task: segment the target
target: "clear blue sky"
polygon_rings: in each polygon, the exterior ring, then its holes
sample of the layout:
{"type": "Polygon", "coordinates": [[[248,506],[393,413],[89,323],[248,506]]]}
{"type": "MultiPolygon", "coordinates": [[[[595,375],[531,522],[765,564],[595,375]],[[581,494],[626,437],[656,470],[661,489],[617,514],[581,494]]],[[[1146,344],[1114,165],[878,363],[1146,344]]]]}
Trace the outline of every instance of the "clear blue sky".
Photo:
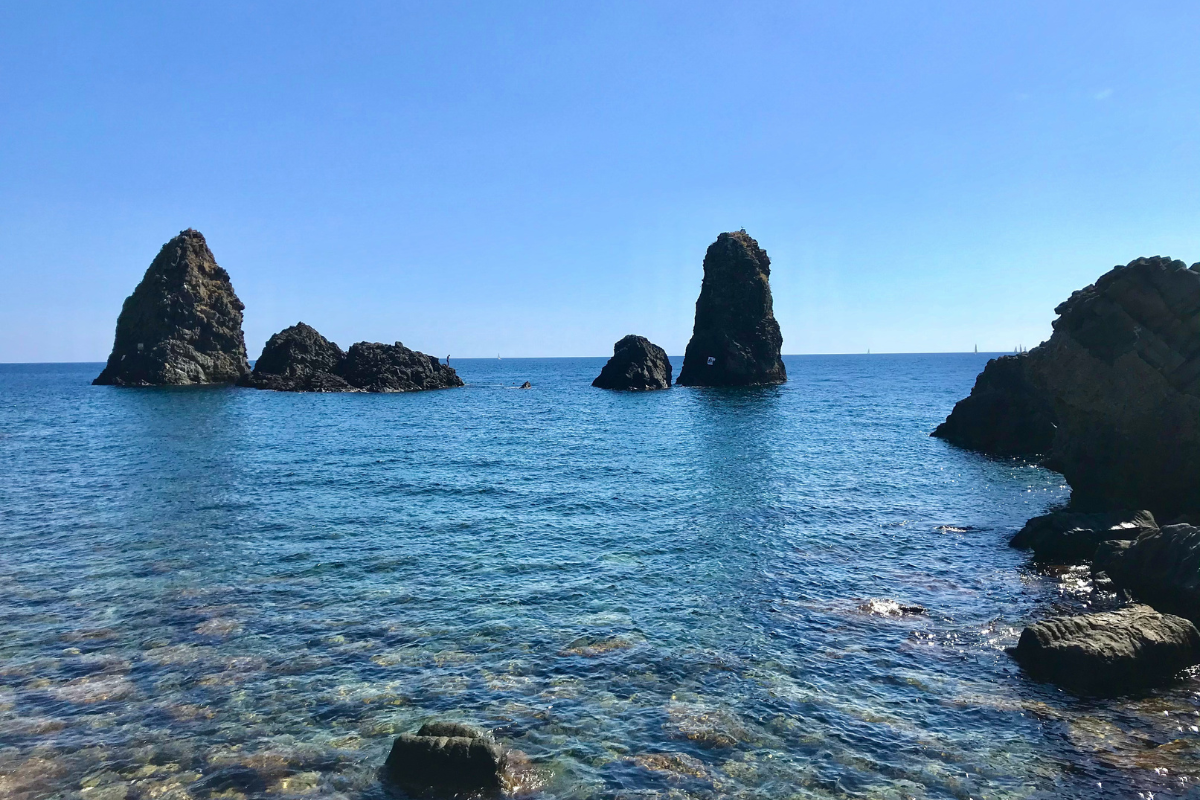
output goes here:
{"type": "Polygon", "coordinates": [[[690,334],[704,251],[719,232],[744,227],[768,250],[784,353],[1004,350],[1048,337],[1053,306],[1115,264],[1153,253],[1200,261],[1200,2],[1038,2],[524,3],[47,3],[6,0],[0,7],[0,361],[104,360],[120,306],[162,244],[186,226],[201,229],[247,307],[244,329],[252,358],[272,332],[303,319],[339,343],[397,340],[440,356],[604,356],[625,333],[642,333],[678,355],[690,334]]]}

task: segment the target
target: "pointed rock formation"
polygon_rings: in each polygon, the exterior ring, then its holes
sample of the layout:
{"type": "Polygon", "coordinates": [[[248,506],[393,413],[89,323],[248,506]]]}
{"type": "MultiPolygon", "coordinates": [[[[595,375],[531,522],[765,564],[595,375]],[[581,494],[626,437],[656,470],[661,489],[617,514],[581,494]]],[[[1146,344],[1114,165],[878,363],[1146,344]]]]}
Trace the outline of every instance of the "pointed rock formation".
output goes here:
{"type": "Polygon", "coordinates": [[[131,295],[125,301],[117,322],[114,346],[105,368],[92,383],[100,385],[143,386],[232,383],[249,373],[242,328],[244,306],[234,292],[228,273],[218,266],[201,233],[189,228],[164,245],[131,295]]]}
{"type": "Polygon", "coordinates": [[[254,371],[241,381],[241,385],[262,389],[304,392],[406,392],[463,386],[462,382],[453,369],[432,357],[407,348],[398,342],[393,345],[362,342],[355,344],[346,353],[311,327],[301,322],[272,336],[255,365],[254,371]]]}
{"type": "Polygon", "coordinates": [[[990,361],[969,397],[959,402],[947,420],[932,434],[962,446],[998,454],[1047,455],[1046,465],[1062,472],[1073,490],[1072,504],[1079,508],[1146,508],[1164,516],[1200,509],[1200,266],[1155,256],[1116,267],[1057,307],[1052,338],[1024,354],[990,361]]]}
{"type": "Polygon", "coordinates": [[[650,390],[670,388],[672,379],[672,366],[664,350],[643,337],[629,334],[614,344],[614,356],[606,364],[599,375],[593,382],[592,387],[616,390],[650,390]]]}
{"type": "Polygon", "coordinates": [[[772,298],[769,284],[770,262],[767,255],[745,231],[722,233],[708,249],[703,263],[704,275],[700,295],[697,301],[694,329],[677,382],[689,386],[746,386],[784,383],[787,378],[781,355],[782,335],[773,314],[772,298]]]}

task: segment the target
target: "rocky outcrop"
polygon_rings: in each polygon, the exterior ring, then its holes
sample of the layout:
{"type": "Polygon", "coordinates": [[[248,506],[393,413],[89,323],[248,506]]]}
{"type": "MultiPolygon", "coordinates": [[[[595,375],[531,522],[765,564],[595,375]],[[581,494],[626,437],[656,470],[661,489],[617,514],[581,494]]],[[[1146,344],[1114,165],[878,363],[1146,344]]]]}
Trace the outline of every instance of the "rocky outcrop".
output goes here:
{"type": "Polygon", "coordinates": [[[486,732],[474,727],[457,723],[434,722],[425,724],[416,734],[402,734],[395,739],[384,767],[384,776],[390,782],[400,787],[417,791],[433,789],[467,791],[497,791],[502,787],[509,754],[486,732]]]}
{"type": "Polygon", "coordinates": [[[677,383],[688,386],[746,386],[783,383],[788,378],[781,358],[782,335],[773,314],[773,303],[769,284],[770,260],[754,239],[742,230],[734,233],[722,233],[708,249],[703,263],[704,275],[700,294],[697,302],[693,335],[686,349],[677,383]]]}
{"type": "Polygon", "coordinates": [[[1062,472],[1073,489],[1072,505],[1079,508],[1150,508],[1161,516],[1200,509],[1200,264],[1188,268],[1183,262],[1156,256],[1116,267],[1057,307],[1052,338],[1027,353],[990,362],[969,398],[961,401],[935,435],[964,446],[999,454],[1045,454],[1047,465],[1062,472]]]}
{"type": "Polygon", "coordinates": [[[1058,511],[1030,519],[1026,524],[1010,541],[1010,546],[1020,549],[1031,549],[1040,562],[1068,563],[1092,559],[1100,542],[1116,540],[1133,540],[1143,534],[1157,531],[1158,527],[1153,515],[1147,511],[1084,513],[1058,511]]]}
{"type": "Polygon", "coordinates": [[[1110,693],[1167,680],[1182,670],[1200,662],[1200,634],[1193,623],[1180,617],[1160,613],[1146,605],[1134,605],[1115,611],[1069,617],[1055,617],[1025,628],[1013,653],[1018,662],[1035,678],[1052,681],[1083,692],[1110,693]]]}
{"type": "Polygon", "coordinates": [[[301,322],[272,336],[251,373],[239,383],[253,388],[287,391],[322,392],[405,392],[462,386],[463,382],[452,368],[435,358],[407,348],[398,342],[393,345],[359,342],[345,352],[309,326],[301,322]]]}
{"type": "Polygon", "coordinates": [[[672,380],[672,366],[664,350],[642,336],[628,335],[614,344],[614,354],[602,369],[600,374],[592,383],[593,387],[615,390],[650,390],[670,388],[672,380]]]}
{"type": "Polygon", "coordinates": [[[1106,574],[1116,587],[1130,592],[1134,597],[1159,609],[1182,615],[1200,625],[1200,528],[1185,524],[1165,526],[1160,530],[1147,533],[1132,541],[1113,541],[1098,546],[1093,563],[1093,568],[1106,574]]]}
{"type": "Polygon", "coordinates": [[[300,391],[331,392],[356,390],[339,373],[346,354],[335,343],[331,342],[310,326],[301,322],[271,336],[255,364],[253,371],[242,380],[240,384],[255,388],[282,391],[300,391]]]}
{"type": "Polygon", "coordinates": [[[244,306],[234,292],[228,273],[217,264],[201,233],[189,228],[163,246],[138,285],[125,301],[117,321],[114,345],[105,368],[92,383],[100,385],[145,386],[233,383],[249,372],[242,328],[244,306]]]}

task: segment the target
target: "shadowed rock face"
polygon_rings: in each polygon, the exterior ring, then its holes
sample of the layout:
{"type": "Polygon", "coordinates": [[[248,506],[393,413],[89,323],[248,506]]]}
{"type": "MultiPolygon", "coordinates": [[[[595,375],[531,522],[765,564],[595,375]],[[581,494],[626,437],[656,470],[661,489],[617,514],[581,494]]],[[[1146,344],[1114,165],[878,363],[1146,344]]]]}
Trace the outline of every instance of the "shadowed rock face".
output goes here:
{"type": "Polygon", "coordinates": [[[502,788],[509,755],[487,732],[461,723],[426,723],[416,734],[402,734],[395,739],[383,770],[385,779],[390,783],[411,791],[446,790],[496,792],[502,788]]]}
{"type": "Polygon", "coordinates": [[[671,388],[672,367],[665,351],[644,337],[629,334],[614,344],[614,356],[606,364],[599,375],[593,382],[592,387],[616,390],[650,390],[671,388]]]}
{"type": "Polygon", "coordinates": [[[310,326],[301,322],[271,336],[255,364],[254,370],[241,381],[242,386],[280,391],[304,391],[327,392],[356,390],[338,373],[346,354],[334,343],[329,341],[310,326]]]}
{"type": "Polygon", "coordinates": [[[164,245],[136,288],[125,301],[117,322],[114,346],[105,368],[92,383],[101,385],[144,386],[233,383],[249,372],[242,329],[243,305],[234,292],[228,273],[218,266],[201,233],[189,228],[164,245]]]}
{"type": "Polygon", "coordinates": [[[773,314],[772,296],[769,285],[770,261],[764,250],[744,231],[720,234],[716,242],[709,247],[704,260],[704,276],[700,295],[697,301],[694,329],[677,383],[690,386],[743,386],[784,383],[787,375],[781,359],[782,335],[773,314]]]}
{"type": "Polygon", "coordinates": [[[1159,529],[1154,517],[1148,510],[1122,512],[1078,513],[1058,511],[1032,518],[1010,541],[1010,546],[1020,549],[1031,549],[1039,561],[1055,563],[1071,563],[1091,559],[1102,542],[1117,540],[1132,540],[1159,529]]]}
{"type": "Polygon", "coordinates": [[[1166,516],[1200,507],[1200,264],[1189,269],[1183,262],[1155,256],[1117,267],[1058,306],[1052,338],[1025,354],[989,362],[970,396],[961,402],[934,434],[963,446],[998,454],[1046,454],[1047,465],[1062,472],[1073,489],[1073,505],[1082,508],[1147,508],[1166,516]]]}
{"type": "Polygon", "coordinates": [[[407,348],[398,342],[393,345],[362,342],[355,344],[345,353],[310,326],[300,323],[272,336],[255,365],[254,371],[240,382],[247,387],[284,391],[339,392],[406,392],[463,386],[462,382],[453,369],[441,363],[435,358],[407,348]]]}
{"type": "Polygon", "coordinates": [[[1162,614],[1145,605],[1134,605],[1117,611],[1068,617],[1056,617],[1031,625],[1024,630],[1012,655],[1035,677],[1050,680],[1084,692],[1109,693],[1163,681],[1200,661],[1200,634],[1191,622],[1180,617],[1162,614]]]}
{"type": "Polygon", "coordinates": [[[1159,609],[1182,615],[1200,625],[1200,528],[1185,524],[1163,526],[1162,530],[1147,532],[1133,541],[1110,541],[1100,545],[1095,552],[1094,569],[1105,572],[1117,587],[1129,591],[1138,599],[1159,609]]]}

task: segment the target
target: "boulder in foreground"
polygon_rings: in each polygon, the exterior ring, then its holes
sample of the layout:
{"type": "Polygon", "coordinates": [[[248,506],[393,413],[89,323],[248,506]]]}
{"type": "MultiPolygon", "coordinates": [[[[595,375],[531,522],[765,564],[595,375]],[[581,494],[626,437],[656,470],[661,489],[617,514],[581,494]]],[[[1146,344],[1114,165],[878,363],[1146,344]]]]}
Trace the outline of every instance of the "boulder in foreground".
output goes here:
{"type": "Polygon", "coordinates": [[[1086,693],[1110,694],[1165,681],[1184,669],[1200,662],[1200,634],[1193,623],[1181,617],[1162,614],[1145,605],[1134,605],[1115,611],[1067,617],[1055,617],[1029,626],[1023,632],[1012,655],[1034,678],[1051,681],[1086,693]]]}
{"type": "Polygon", "coordinates": [[[261,389],[304,392],[406,392],[462,386],[463,382],[452,368],[432,357],[407,348],[398,342],[393,345],[361,342],[354,345],[346,353],[311,327],[301,322],[272,336],[255,365],[253,372],[241,381],[242,385],[261,389]]]}
{"type": "Polygon", "coordinates": [[[117,321],[114,345],[105,367],[93,383],[98,385],[151,386],[234,383],[249,372],[242,328],[244,306],[235,294],[228,273],[217,264],[201,233],[188,228],[163,246],[132,293],[125,301],[117,321]]]}
{"type": "Polygon", "coordinates": [[[593,387],[615,390],[653,390],[670,388],[672,380],[672,367],[665,351],[642,336],[628,335],[614,344],[614,354],[603,368],[600,374],[592,383],[593,387]]]}
{"type": "Polygon", "coordinates": [[[1092,559],[1100,542],[1116,540],[1133,540],[1145,533],[1157,531],[1158,526],[1153,515],[1148,510],[1120,512],[1083,513],[1058,511],[1032,518],[1010,541],[1010,546],[1020,549],[1031,549],[1039,561],[1061,563],[1069,563],[1092,559]]]}
{"type": "Polygon", "coordinates": [[[708,249],[703,263],[704,273],[701,291],[697,301],[693,335],[687,347],[677,384],[689,386],[746,386],[784,383],[788,379],[781,357],[782,335],[773,314],[773,302],[769,284],[770,260],[754,239],[742,231],[722,233],[708,249]]]}
{"type": "Polygon", "coordinates": [[[384,775],[388,781],[398,786],[416,791],[432,789],[468,791],[497,791],[502,788],[508,757],[507,752],[486,732],[475,727],[456,723],[426,723],[416,734],[402,734],[395,739],[384,767],[384,775]]]}
{"type": "Polygon", "coordinates": [[[1116,267],[1059,305],[1051,339],[1024,354],[990,361],[969,396],[960,402],[933,434],[965,447],[1000,455],[1045,455],[1047,466],[1062,472],[1073,491],[1072,504],[1080,509],[1148,508],[1161,515],[1200,510],[1200,264],[1187,267],[1182,261],[1153,256],[1116,267]]]}
{"type": "Polygon", "coordinates": [[[1159,609],[1182,615],[1200,625],[1200,528],[1185,524],[1177,524],[1144,534],[1133,541],[1112,541],[1097,547],[1093,569],[1106,573],[1116,587],[1130,592],[1134,597],[1159,609]]]}

